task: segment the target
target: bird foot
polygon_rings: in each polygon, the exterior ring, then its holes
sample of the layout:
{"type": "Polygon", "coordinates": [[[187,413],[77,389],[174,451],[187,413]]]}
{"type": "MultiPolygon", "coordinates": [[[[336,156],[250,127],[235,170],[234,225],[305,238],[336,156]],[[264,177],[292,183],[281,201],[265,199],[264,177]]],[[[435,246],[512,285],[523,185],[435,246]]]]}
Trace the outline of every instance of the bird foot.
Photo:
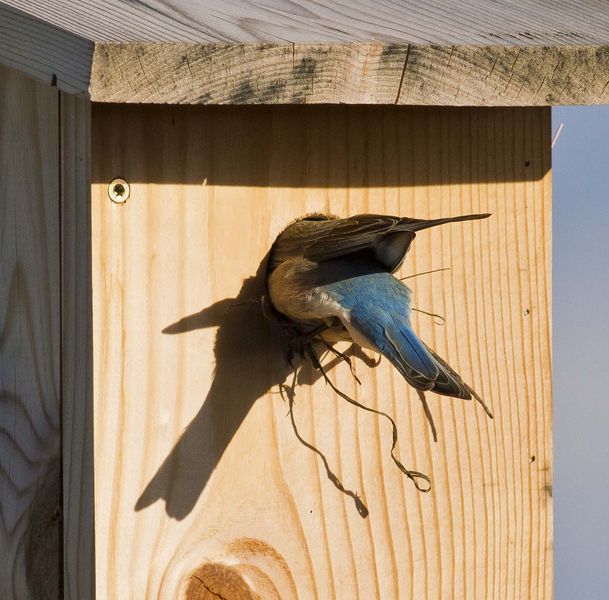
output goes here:
{"type": "Polygon", "coordinates": [[[323,324],[306,333],[302,333],[299,331],[290,337],[288,349],[288,360],[292,367],[295,368],[294,362],[297,356],[300,359],[299,364],[303,361],[310,345],[321,333],[327,329],[327,325],[323,324]]]}

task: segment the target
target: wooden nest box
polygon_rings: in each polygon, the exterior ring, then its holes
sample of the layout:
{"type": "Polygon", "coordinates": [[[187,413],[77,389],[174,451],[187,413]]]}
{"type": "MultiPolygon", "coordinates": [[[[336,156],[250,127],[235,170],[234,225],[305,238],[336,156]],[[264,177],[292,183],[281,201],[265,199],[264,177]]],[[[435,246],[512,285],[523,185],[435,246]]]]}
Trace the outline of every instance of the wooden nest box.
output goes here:
{"type": "Polygon", "coordinates": [[[0,598],[141,599],[145,598],[546,599],[552,598],[551,303],[551,164],[550,104],[604,103],[609,75],[609,21],[596,1],[559,0],[549,9],[529,3],[458,2],[276,2],[269,4],[179,1],[139,2],[0,0],[0,598]],[[296,381],[292,419],[287,415],[291,376],[282,347],[260,309],[266,255],[277,234],[295,218],[314,211],[345,216],[368,212],[425,218],[492,212],[485,222],[451,224],[420,234],[398,276],[412,276],[413,306],[443,318],[414,313],[415,330],[491,404],[496,418],[490,422],[476,404],[427,394],[440,439],[434,442],[418,397],[389,363],[368,352],[352,359],[361,386],[341,361],[327,371],[334,384],[357,401],[392,415],[398,427],[400,460],[432,477],[432,493],[421,495],[390,461],[391,429],[386,421],[343,402],[313,369],[302,369],[296,381]],[[366,519],[356,509],[354,497],[367,506],[366,519]]]}

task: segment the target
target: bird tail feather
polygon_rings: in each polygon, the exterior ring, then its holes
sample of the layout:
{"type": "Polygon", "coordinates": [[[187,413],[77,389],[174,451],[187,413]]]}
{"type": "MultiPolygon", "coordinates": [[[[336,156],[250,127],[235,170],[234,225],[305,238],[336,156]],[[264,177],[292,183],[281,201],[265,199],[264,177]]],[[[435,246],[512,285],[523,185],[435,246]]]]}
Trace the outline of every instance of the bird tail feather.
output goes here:
{"type": "Polygon", "coordinates": [[[458,222],[483,219],[487,218],[492,215],[489,213],[482,213],[480,214],[473,214],[427,220],[418,220],[413,223],[411,219],[407,230],[414,232],[440,225],[453,222],[458,222]]]}

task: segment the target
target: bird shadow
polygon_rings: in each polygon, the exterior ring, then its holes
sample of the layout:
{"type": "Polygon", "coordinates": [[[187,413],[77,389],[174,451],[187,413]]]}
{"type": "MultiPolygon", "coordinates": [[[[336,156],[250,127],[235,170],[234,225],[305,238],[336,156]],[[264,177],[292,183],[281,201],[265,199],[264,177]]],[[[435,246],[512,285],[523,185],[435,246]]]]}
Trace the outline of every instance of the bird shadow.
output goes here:
{"type": "MultiPolygon", "coordinates": [[[[215,366],[213,381],[201,407],[137,500],[134,510],[139,511],[162,499],[171,518],[182,520],[191,512],[236,432],[256,400],[262,397],[273,387],[280,386],[285,391],[284,381],[296,371],[288,360],[289,350],[289,336],[280,322],[269,318],[262,309],[261,300],[266,291],[265,281],[267,256],[259,266],[255,275],[246,279],[236,297],[221,300],[193,314],[186,316],[163,329],[163,334],[176,335],[203,328],[218,327],[214,346],[215,366]]],[[[291,421],[298,440],[321,457],[329,479],[339,490],[354,499],[358,513],[365,517],[367,513],[356,493],[345,488],[331,469],[324,455],[300,436],[291,412],[291,421]]],[[[314,384],[321,376],[321,372],[305,364],[296,374],[293,382],[299,386],[314,384]]],[[[377,364],[353,346],[348,353],[365,360],[370,367],[377,364]]],[[[327,371],[336,366],[342,359],[335,358],[323,367],[327,371]]],[[[288,398],[291,411],[296,386],[292,385],[288,398]]]]}

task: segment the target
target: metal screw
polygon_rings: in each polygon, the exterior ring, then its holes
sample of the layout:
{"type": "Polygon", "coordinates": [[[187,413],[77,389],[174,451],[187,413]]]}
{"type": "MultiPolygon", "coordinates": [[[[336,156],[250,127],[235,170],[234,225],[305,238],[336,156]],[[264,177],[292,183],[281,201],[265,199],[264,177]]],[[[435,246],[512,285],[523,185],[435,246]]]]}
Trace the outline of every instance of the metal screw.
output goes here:
{"type": "Polygon", "coordinates": [[[130,187],[129,183],[125,180],[121,178],[114,178],[110,183],[108,187],[108,196],[113,202],[121,204],[126,202],[130,195],[130,187]]]}

